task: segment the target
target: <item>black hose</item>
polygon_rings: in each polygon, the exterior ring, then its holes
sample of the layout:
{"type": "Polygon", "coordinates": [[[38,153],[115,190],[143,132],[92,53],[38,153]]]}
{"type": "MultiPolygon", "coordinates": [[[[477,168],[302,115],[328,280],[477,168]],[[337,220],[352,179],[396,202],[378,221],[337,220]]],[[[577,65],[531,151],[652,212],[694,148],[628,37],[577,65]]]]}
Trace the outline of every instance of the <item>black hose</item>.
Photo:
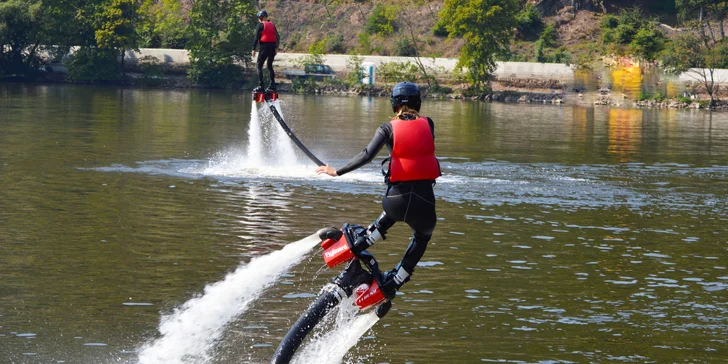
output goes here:
{"type": "Polygon", "coordinates": [[[302,314],[298,320],[290,330],[279,345],[273,357],[270,362],[272,364],[288,364],[303,341],[310,331],[323,319],[325,315],[339,303],[339,296],[333,291],[327,291],[311,304],[304,314],[302,314]]]}
{"type": "Polygon", "coordinates": [[[326,165],[311,152],[296,136],[288,126],[273,104],[270,102],[269,106],[272,113],[286,133],[293,141],[308,157],[312,161],[319,166],[323,166],[326,165]]]}

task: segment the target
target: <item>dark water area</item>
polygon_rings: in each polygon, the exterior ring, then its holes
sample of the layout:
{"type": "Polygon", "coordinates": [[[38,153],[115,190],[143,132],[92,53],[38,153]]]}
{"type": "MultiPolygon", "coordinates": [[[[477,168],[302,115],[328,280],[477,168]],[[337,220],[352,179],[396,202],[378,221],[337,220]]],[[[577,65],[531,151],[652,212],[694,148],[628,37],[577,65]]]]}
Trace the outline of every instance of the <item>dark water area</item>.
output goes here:
{"type": "MultiPolygon", "coordinates": [[[[728,114],[694,111],[589,108],[427,100],[422,111],[436,122],[436,143],[444,174],[435,187],[439,221],[433,239],[411,282],[404,286],[391,312],[360,340],[346,360],[353,363],[451,363],[496,362],[532,363],[665,362],[720,363],[728,361],[728,114]]],[[[136,363],[141,346],[158,337],[159,319],[238,267],[325,227],[349,222],[368,224],[379,215],[382,186],[378,159],[358,172],[336,179],[316,175],[304,157],[286,164],[274,158],[257,167],[246,163],[252,102],[248,93],[199,90],[152,90],[89,86],[0,84],[0,363],[136,363]]],[[[326,270],[316,249],[251,303],[249,308],[224,328],[208,359],[184,362],[261,363],[268,361],[283,335],[322,287],[338,270],[326,270]]],[[[282,95],[281,107],[294,132],[322,159],[340,167],[365,146],[378,126],[392,117],[388,99],[282,95]]],[[[386,269],[396,264],[408,245],[409,229],[396,224],[387,239],[371,249],[386,269]]],[[[264,125],[263,136],[277,126],[264,125]]]]}

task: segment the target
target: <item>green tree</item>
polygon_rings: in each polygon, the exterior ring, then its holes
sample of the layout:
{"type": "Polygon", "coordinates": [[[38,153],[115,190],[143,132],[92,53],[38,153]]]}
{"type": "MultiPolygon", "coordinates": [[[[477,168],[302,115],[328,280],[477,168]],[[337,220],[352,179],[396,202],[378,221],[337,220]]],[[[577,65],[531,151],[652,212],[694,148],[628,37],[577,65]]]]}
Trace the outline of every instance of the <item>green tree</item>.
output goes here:
{"type": "Polygon", "coordinates": [[[446,18],[448,31],[451,37],[458,36],[464,39],[465,43],[460,53],[458,67],[468,67],[468,79],[472,86],[480,88],[489,82],[496,67],[495,56],[504,53],[507,49],[513,37],[516,24],[515,17],[519,9],[519,0],[446,0],[444,6],[439,15],[441,20],[446,18]]]}
{"type": "Polygon", "coordinates": [[[156,48],[160,47],[164,48],[183,49],[188,39],[188,26],[185,20],[180,1],[178,0],[143,0],[141,5],[138,11],[140,20],[137,30],[141,39],[141,46],[156,48]]]}
{"type": "Polygon", "coordinates": [[[388,35],[393,33],[395,29],[394,21],[397,16],[397,9],[396,7],[379,3],[374,8],[370,16],[366,22],[365,29],[367,33],[372,34],[388,35]]]}
{"type": "Polygon", "coordinates": [[[190,12],[190,39],[185,47],[190,51],[191,67],[187,75],[195,82],[215,87],[232,87],[242,82],[242,69],[239,64],[243,63],[248,64],[251,59],[251,49],[256,21],[255,10],[249,1],[241,0],[218,1],[214,0],[196,0],[190,12]]]}
{"type": "Polygon", "coordinates": [[[643,59],[652,62],[657,58],[660,52],[665,48],[666,38],[662,32],[657,29],[656,25],[652,25],[652,26],[641,28],[634,37],[630,45],[630,47],[634,54],[643,59]]]}
{"type": "Polygon", "coordinates": [[[517,13],[516,18],[518,33],[518,38],[525,40],[532,40],[538,37],[544,27],[542,15],[531,3],[527,3],[525,7],[517,13]]]}
{"type": "Polygon", "coordinates": [[[40,0],[9,0],[0,2],[0,75],[15,75],[22,76],[31,75],[42,62],[37,52],[47,36],[44,24],[47,15],[40,0]]]}
{"type": "Polygon", "coordinates": [[[706,34],[714,38],[725,38],[724,22],[728,14],[728,1],[724,0],[675,0],[675,4],[678,10],[679,16],[683,21],[687,22],[696,21],[703,24],[705,28],[706,34]],[[720,34],[714,34],[714,26],[717,26],[717,30],[720,34]]]}
{"type": "Polygon", "coordinates": [[[709,107],[714,106],[720,80],[716,79],[716,69],[728,67],[728,44],[723,27],[723,18],[726,14],[726,2],[709,0],[677,0],[676,4],[681,15],[681,19],[688,30],[679,34],[669,45],[664,54],[663,60],[667,66],[678,72],[685,72],[703,85],[710,98],[709,107]],[[716,24],[718,28],[716,33],[716,24]]]}
{"type": "Polygon", "coordinates": [[[97,6],[96,12],[93,18],[93,22],[95,29],[95,38],[97,46],[102,49],[117,50],[121,60],[121,65],[120,69],[123,74],[124,67],[124,54],[126,50],[138,50],[139,37],[135,27],[135,23],[138,18],[136,9],[137,5],[134,0],[106,0],[97,6]]]}

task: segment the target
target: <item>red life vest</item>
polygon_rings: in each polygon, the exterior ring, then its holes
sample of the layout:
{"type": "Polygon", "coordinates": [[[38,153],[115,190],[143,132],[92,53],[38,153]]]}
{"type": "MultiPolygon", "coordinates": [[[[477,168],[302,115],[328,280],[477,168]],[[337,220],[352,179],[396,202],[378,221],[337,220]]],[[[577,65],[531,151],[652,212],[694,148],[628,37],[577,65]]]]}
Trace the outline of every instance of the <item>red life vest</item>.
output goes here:
{"type": "Polygon", "coordinates": [[[261,34],[260,41],[262,43],[276,43],[277,39],[275,27],[273,23],[269,21],[262,21],[264,27],[263,30],[261,34]]]}
{"type": "Polygon", "coordinates": [[[415,120],[408,120],[394,119],[390,122],[393,129],[393,144],[389,169],[389,182],[395,182],[425,180],[434,180],[441,175],[439,164],[435,156],[435,147],[433,135],[426,117],[421,117],[415,120]]]}

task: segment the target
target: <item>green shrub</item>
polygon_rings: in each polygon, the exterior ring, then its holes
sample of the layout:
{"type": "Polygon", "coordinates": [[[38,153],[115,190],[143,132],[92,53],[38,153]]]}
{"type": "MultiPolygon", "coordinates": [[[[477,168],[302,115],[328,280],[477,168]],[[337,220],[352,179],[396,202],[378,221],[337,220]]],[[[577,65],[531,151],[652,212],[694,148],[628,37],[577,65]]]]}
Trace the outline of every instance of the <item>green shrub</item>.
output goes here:
{"type": "Polygon", "coordinates": [[[641,28],[634,37],[630,45],[630,47],[637,56],[648,61],[654,61],[665,47],[666,37],[660,31],[653,27],[641,28]]]}
{"type": "Polygon", "coordinates": [[[394,22],[397,15],[396,7],[391,6],[387,6],[380,3],[375,6],[370,17],[366,21],[365,29],[367,33],[372,34],[389,35],[395,31],[395,27],[394,22]]]}
{"type": "Polygon", "coordinates": [[[647,21],[639,6],[634,6],[634,7],[621,10],[619,16],[618,21],[620,25],[629,25],[636,29],[640,28],[645,25],[647,21]]]}
{"type": "Polygon", "coordinates": [[[634,37],[637,32],[635,28],[631,25],[627,24],[620,24],[615,31],[614,37],[616,42],[621,45],[626,45],[631,43],[634,37]]]}
{"type": "Polygon", "coordinates": [[[220,60],[216,62],[207,62],[201,59],[200,60],[192,61],[190,69],[188,71],[188,77],[195,83],[215,88],[234,88],[242,85],[243,81],[243,70],[240,66],[233,64],[231,60],[220,60]]]}
{"type": "Polygon", "coordinates": [[[323,56],[324,54],[326,39],[322,39],[321,41],[312,43],[309,47],[309,54],[298,58],[294,60],[295,64],[301,67],[312,64],[323,64],[324,60],[323,56]]]}
{"type": "Polygon", "coordinates": [[[337,53],[342,54],[347,52],[344,45],[344,38],[342,34],[338,34],[336,35],[330,35],[326,37],[325,42],[325,47],[326,53],[337,53]]]}
{"type": "Polygon", "coordinates": [[[159,84],[164,81],[164,77],[163,66],[159,63],[159,59],[155,57],[151,56],[144,56],[138,60],[137,66],[141,73],[140,79],[143,83],[153,85],[159,84]]]}
{"type": "Polygon", "coordinates": [[[361,54],[366,55],[370,55],[372,52],[371,38],[370,38],[369,34],[365,33],[360,33],[358,36],[358,46],[357,51],[361,54]]]}
{"type": "Polygon", "coordinates": [[[378,79],[386,83],[394,83],[408,81],[413,82],[416,80],[419,70],[417,66],[410,62],[389,62],[380,64],[376,69],[378,79]]]}
{"type": "Polygon", "coordinates": [[[313,78],[294,78],[292,82],[292,86],[291,87],[292,91],[300,93],[314,93],[318,92],[319,88],[318,84],[316,82],[313,78]]]}
{"type": "Polygon", "coordinates": [[[396,41],[394,49],[394,54],[398,56],[402,56],[407,57],[415,56],[417,52],[414,46],[407,37],[402,37],[396,41]]]}
{"type": "Polygon", "coordinates": [[[518,34],[518,38],[525,40],[533,40],[540,34],[544,26],[542,15],[531,3],[527,3],[524,9],[523,9],[516,14],[516,19],[518,34]]]}
{"type": "Polygon", "coordinates": [[[354,55],[347,59],[347,70],[349,71],[346,78],[346,83],[350,86],[361,83],[362,79],[364,76],[362,69],[363,58],[354,55]]]}
{"type": "Polygon", "coordinates": [[[549,47],[553,47],[557,44],[558,36],[556,29],[554,25],[550,24],[544,28],[539,39],[543,41],[545,46],[549,47]]]}
{"type": "Polygon", "coordinates": [[[548,61],[547,60],[544,52],[545,44],[544,40],[543,39],[539,39],[539,40],[535,42],[535,47],[534,51],[535,55],[535,60],[538,62],[544,63],[548,61]]]}
{"type": "Polygon", "coordinates": [[[610,44],[614,43],[615,39],[615,35],[616,31],[612,29],[605,29],[602,34],[602,42],[605,44],[610,44]]]}
{"type": "Polygon", "coordinates": [[[566,65],[570,65],[572,62],[572,57],[571,53],[566,50],[567,49],[562,47],[557,50],[554,54],[552,58],[552,62],[555,63],[561,63],[566,65]]]}
{"type": "Polygon", "coordinates": [[[600,27],[605,30],[608,29],[615,29],[619,24],[619,19],[615,16],[611,14],[607,14],[601,19],[600,23],[600,27]]]}
{"type": "Polygon", "coordinates": [[[446,23],[444,19],[439,19],[435,24],[432,30],[433,35],[437,36],[438,37],[446,37],[450,34],[449,33],[446,27],[446,23]]]}
{"type": "Polygon", "coordinates": [[[71,55],[68,67],[68,78],[73,81],[90,82],[94,82],[115,81],[121,79],[120,69],[117,62],[117,57],[118,53],[116,50],[93,47],[81,47],[71,55]]]}

